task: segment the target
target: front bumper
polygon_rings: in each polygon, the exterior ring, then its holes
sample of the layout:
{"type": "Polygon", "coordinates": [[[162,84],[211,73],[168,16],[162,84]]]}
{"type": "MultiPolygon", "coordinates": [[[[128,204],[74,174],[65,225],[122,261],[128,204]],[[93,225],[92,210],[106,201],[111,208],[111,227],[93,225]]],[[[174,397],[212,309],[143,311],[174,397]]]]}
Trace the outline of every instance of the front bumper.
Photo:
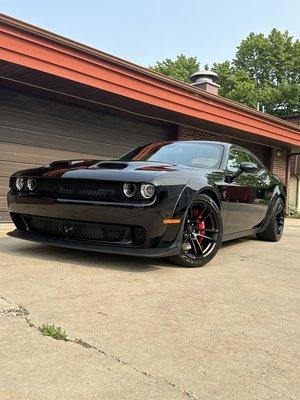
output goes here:
{"type": "MultiPolygon", "coordinates": [[[[40,198],[28,196],[20,196],[9,193],[8,198],[9,211],[13,217],[17,215],[23,215],[36,216],[95,223],[110,224],[133,226],[141,226],[145,228],[146,236],[144,243],[138,246],[131,245],[127,243],[110,243],[98,241],[81,240],[81,238],[69,238],[55,237],[46,233],[27,231],[24,229],[19,229],[12,232],[8,235],[18,238],[57,246],[110,253],[151,257],[158,257],[174,255],[179,253],[181,237],[180,232],[181,225],[164,225],[163,219],[173,217],[174,202],[169,200],[161,203],[148,206],[101,204],[93,202],[76,202],[47,198],[40,198]]],[[[181,216],[176,215],[177,218],[181,216]]]]}
{"type": "Polygon", "coordinates": [[[116,254],[132,256],[148,257],[155,258],[171,256],[179,254],[181,242],[180,241],[180,236],[174,241],[172,245],[166,248],[142,248],[124,247],[113,245],[102,245],[99,243],[90,243],[82,241],[78,241],[69,239],[57,239],[43,235],[42,235],[16,230],[8,233],[8,236],[19,239],[22,239],[39,243],[74,249],[92,251],[104,253],[116,254]]]}

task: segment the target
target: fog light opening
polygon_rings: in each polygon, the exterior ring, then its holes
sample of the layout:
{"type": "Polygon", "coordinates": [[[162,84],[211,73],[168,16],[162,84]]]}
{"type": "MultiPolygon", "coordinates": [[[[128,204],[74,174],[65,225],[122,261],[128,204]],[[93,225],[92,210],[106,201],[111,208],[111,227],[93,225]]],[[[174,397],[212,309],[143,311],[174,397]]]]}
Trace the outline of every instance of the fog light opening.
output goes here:
{"type": "Polygon", "coordinates": [[[124,193],[126,197],[131,198],[136,194],[137,188],[135,184],[131,183],[125,183],[123,186],[123,193],[124,193]]]}
{"type": "Polygon", "coordinates": [[[16,189],[20,191],[24,187],[25,181],[25,179],[20,177],[18,177],[17,179],[16,177],[15,185],[16,189]]]}
{"type": "Polygon", "coordinates": [[[154,196],[155,190],[155,186],[151,184],[142,184],[140,189],[142,197],[144,197],[145,199],[149,199],[154,196]]]}
{"type": "Polygon", "coordinates": [[[27,186],[30,191],[32,191],[36,188],[37,184],[36,180],[32,178],[29,178],[27,181],[27,186]]]}

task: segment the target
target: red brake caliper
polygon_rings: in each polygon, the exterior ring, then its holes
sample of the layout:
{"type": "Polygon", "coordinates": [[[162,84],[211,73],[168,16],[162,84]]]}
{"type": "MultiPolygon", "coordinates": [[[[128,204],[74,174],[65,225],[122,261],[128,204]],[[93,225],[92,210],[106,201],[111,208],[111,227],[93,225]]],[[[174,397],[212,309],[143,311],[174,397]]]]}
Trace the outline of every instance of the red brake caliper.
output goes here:
{"type": "MultiPolygon", "coordinates": [[[[199,232],[201,235],[205,235],[205,231],[202,229],[205,229],[205,221],[202,221],[198,220],[198,224],[199,232]]],[[[194,209],[194,217],[199,217],[200,215],[200,213],[198,209],[194,209]]],[[[204,238],[200,236],[198,236],[197,239],[200,244],[203,242],[204,238]]]]}
{"type": "MultiPolygon", "coordinates": [[[[205,221],[199,221],[198,224],[199,230],[201,235],[205,235],[205,231],[202,229],[205,229],[205,221]]],[[[198,236],[198,242],[201,244],[203,242],[204,238],[200,236],[198,236]]]]}

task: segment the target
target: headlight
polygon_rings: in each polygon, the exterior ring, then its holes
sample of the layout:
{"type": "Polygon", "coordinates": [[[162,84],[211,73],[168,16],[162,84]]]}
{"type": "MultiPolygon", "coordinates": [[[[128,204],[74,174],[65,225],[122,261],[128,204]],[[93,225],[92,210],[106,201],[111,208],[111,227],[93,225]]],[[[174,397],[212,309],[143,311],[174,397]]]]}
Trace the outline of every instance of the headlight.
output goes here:
{"type": "Polygon", "coordinates": [[[144,197],[145,199],[149,199],[154,195],[155,191],[155,186],[151,184],[142,184],[141,187],[140,191],[143,198],[144,197]]]}
{"type": "Polygon", "coordinates": [[[137,188],[135,184],[131,183],[125,183],[123,186],[123,193],[124,193],[126,197],[131,198],[136,194],[137,188]]]}
{"type": "Polygon", "coordinates": [[[17,179],[16,177],[15,186],[17,190],[21,190],[23,187],[25,183],[25,179],[20,177],[18,177],[17,179]]]}
{"type": "Polygon", "coordinates": [[[27,186],[30,191],[33,191],[36,187],[37,183],[35,179],[31,178],[30,177],[27,181],[27,186]]]}

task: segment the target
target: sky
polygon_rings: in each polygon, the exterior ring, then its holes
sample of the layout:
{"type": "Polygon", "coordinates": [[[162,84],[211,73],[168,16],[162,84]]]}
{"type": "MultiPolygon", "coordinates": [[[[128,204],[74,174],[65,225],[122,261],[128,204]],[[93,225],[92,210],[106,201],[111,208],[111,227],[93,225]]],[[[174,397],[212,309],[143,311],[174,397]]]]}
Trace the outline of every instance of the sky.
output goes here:
{"type": "Polygon", "coordinates": [[[135,0],[13,0],[0,0],[0,12],[93,47],[124,59],[146,67],[166,58],[175,58],[180,52],[188,56],[197,56],[202,66],[216,62],[221,62],[233,58],[237,47],[241,41],[251,32],[268,34],[273,27],[288,32],[296,38],[300,38],[300,0],[254,0],[226,1],[216,0],[212,1],[204,0],[153,0],[149,1],[135,0]]]}

